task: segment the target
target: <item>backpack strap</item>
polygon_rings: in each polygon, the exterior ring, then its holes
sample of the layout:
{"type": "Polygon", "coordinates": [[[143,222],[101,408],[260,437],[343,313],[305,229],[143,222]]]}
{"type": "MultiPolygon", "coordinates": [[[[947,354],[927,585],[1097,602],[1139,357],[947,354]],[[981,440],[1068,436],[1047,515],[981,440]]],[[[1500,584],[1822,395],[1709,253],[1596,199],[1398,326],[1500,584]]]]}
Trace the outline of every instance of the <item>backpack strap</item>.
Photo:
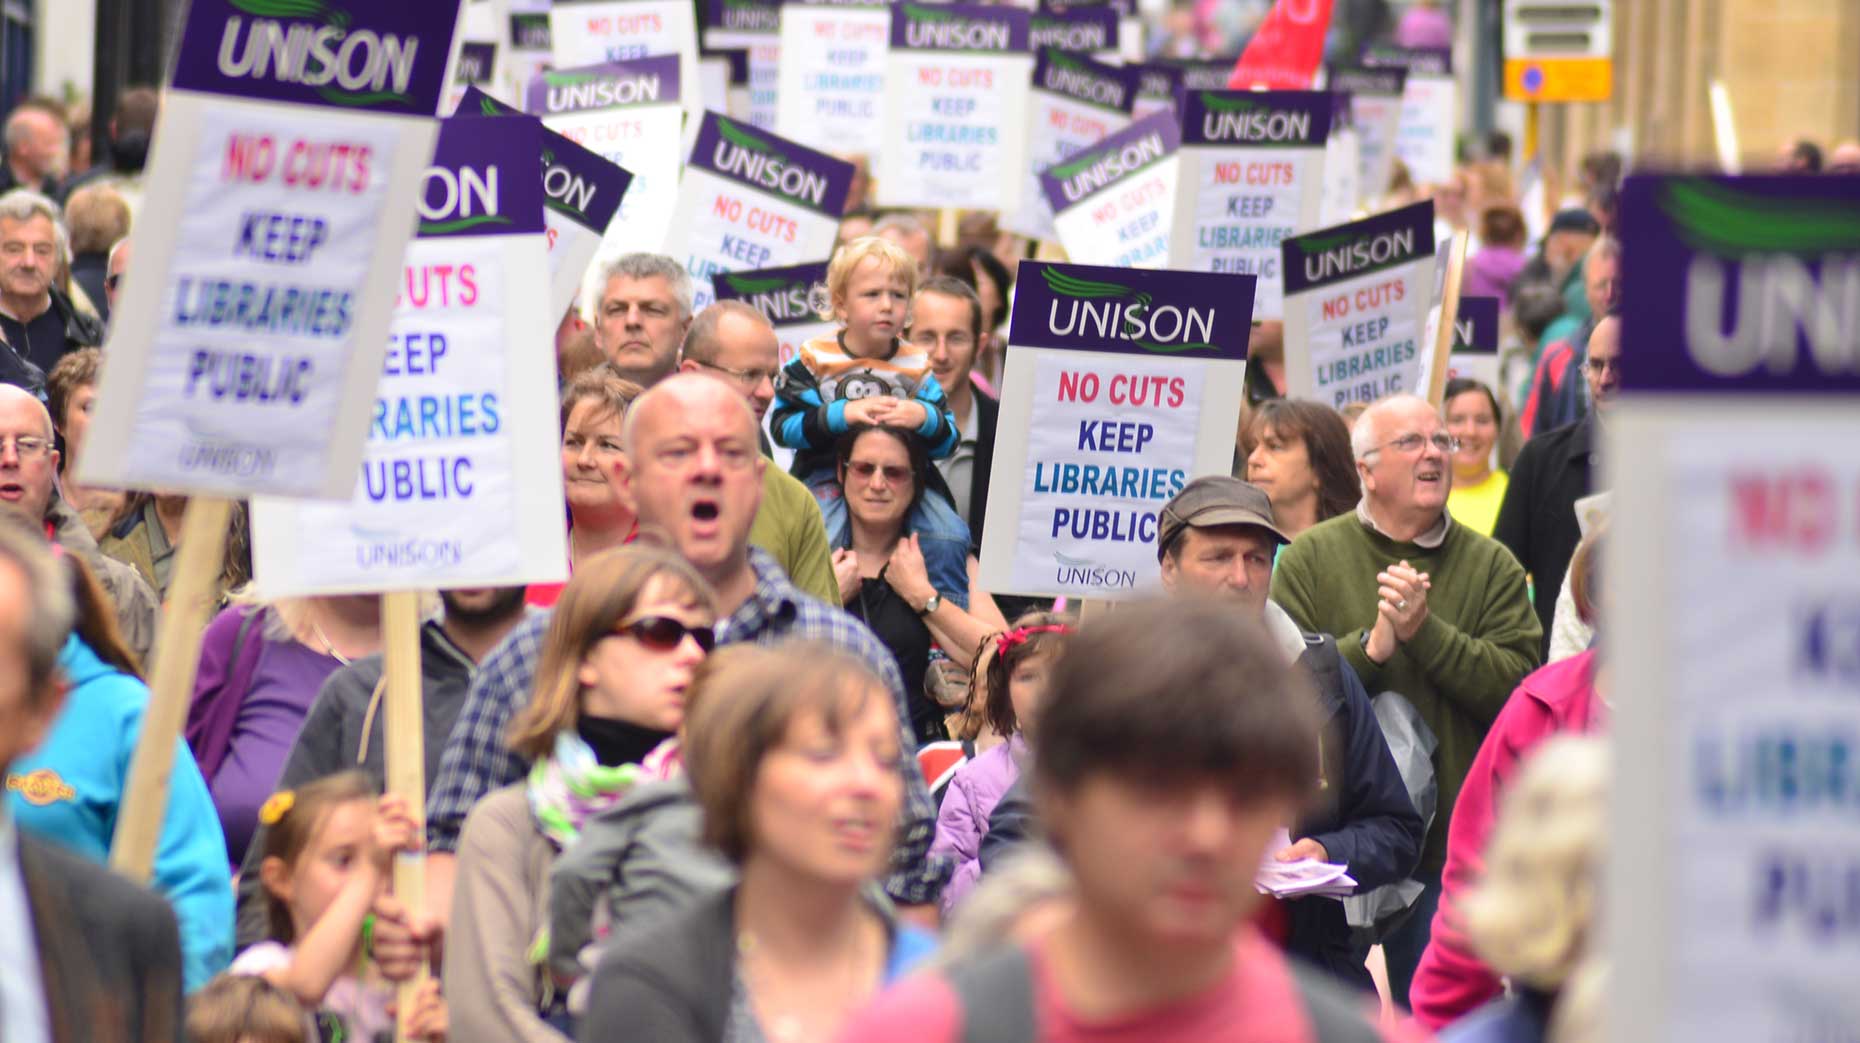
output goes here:
{"type": "Polygon", "coordinates": [[[1322,972],[1307,966],[1295,959],[1288,958],[1285,962],[1311,1025],[1315,1043],[1380,1043],[1383,1037],[1348,995],[1322,972]]]}
{"type": "Polygon", "coordinates": [[[1038,1039],[1030,955],[1019,945],[1009,944],[945,970],[944,976],[959,1000],[962,1024],[961,1043],[1034,1043],[1038,1039]]]}

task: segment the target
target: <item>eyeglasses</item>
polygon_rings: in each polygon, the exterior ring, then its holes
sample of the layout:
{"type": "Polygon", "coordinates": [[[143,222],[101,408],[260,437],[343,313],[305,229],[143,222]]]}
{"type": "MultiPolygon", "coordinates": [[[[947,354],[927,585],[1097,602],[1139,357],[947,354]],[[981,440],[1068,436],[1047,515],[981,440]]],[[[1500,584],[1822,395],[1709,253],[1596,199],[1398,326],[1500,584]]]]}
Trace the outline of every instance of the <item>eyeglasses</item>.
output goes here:
{"type": "Polygon", "coordinates": [[[940,341],[952,349],[960,350],[972,347],[976,341],[971,334],[961,331],[955,331],[941,335],[929,330],[924,331],[913,331],[908,339],[913,346],[928,350],[935,347],[940,341]]]}
{"type": "Polygon", "coordinates": [[[1593,375],[1600,376],[1611,373],[1619,376],[1622,372],[1621,358],[1610,359],[1590,358],[1584,361],[1584,370],[1593,375]]]}
{"type": "Polygon", "coordinates": [[[4,454],[5,446],[10,442],[18,456],[22,460],[39,459],[51,450],[51,443],[45,439],[33,436],[20,436],[9,438],[0,436],[0,454],[4,454]]]}
{"type": "Polygon", "coordinates": [[[1420,451],[1424,445],[1430,445],[1442,453],[1449,454],[1457,452],[1462,444],[1458,439],[1443,433],[1437,433],[1430,437],[1425,437],[1417,433],[1409,433],[1374,448],[1371,452],[1378,452],[1383,449],[1392,447],[1403,453],[1412,453],[1420,451]]]}
{"type": "Polygon", "coordinates": [[[723,374],[747,388],[754,388],[759,386],[765,381],[773,382],[778,374],[774,371],[756,370],[739,370],[700,360],[692,359],[700,366],[723,374]]]}
{"type": "Polygon", "coordinates": [[[122,273],[115,273],[106,275],[105,284],[107,290],[116,290],[122,277],[122,273]]]}
{"type": "Polygon", "coordinates": [[[907,467],[881,465],[865,461],[852,461],[847,464],[848,473],[867,483],[876,475],[881,473],[886,484],[893,486],[903,484],[911,478],[913,472],[907,467]]]}
{"type": "Polygon", "coordinates": [[[619,624],[615,631],[615,635],[631,635],[648,648],[662,652],[676,650],[687,636],[691,637],[703,652],[709,653],[715,646],[715,630],[709,626],[689,626],[677,619],[665,616],[645,616],[628,623],[619,624]]]}

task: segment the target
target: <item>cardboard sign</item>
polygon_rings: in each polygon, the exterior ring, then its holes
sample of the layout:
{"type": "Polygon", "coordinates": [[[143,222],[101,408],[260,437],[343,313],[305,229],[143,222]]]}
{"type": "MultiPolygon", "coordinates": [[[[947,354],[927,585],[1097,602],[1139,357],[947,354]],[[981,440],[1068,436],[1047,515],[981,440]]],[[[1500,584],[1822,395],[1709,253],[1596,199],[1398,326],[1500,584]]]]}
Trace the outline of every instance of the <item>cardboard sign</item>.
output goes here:
{"type": "Polygon", "coordinates": [[[532,78],[553,67],[553,52],[548,11],[551,0],[495,0],[495,5],[504,7],[506,13],[499,25],[505,35],[500,39],[507,52],[501,83],[502,89],[509,98],[521,100],[532,78]]]}
{"type": "Polygon", "coordinates": [[[1376,68],[1372,69],[1331,67],[1326,83],[1331,90],[1348,92],[1350,99],[1351,122],[1358,135],[1358,204],[1371,205],[1387,194],[1402,108],[1407,72],[1405,68],[1376,68]]]}
{"type": "Polygon", "coordinates": [[[672,55],[678,58],[678,81],[683,87],[682,105],[693,124],[710,101],[701,95],[697,65],[698,49],[694,7],[688,0],[601,0],[552,6],[549,14],[555,66],[562,69],[619,62],[630,63],[653,56],[672,55]]]}
{"type": "MultiPolygon", "coordinates": [[[[1146,56],[1144,20],[1131,0],[1082,0],[1078,2],[1060,2],[1056,0],[1038,0],[1037,4],[1025,1],[1017,4],[1034,10],[1036,18],[1061,19],[1075,15],[1089,13],[1101,18],[1098,12],[1109,11],[1114,18],[1115,31],[1114,47],[1101,49],[1103,59],[1134,65],[1142,63],[1146,56]]],[[[1059,46],[1063,49],[1077,49],[1066,45],[1036,42],[1033,46],[1059,46]]]]}
{"type": "Polygon", "coordinates": [[[708,0],[703,41],[705,49],[740,49],[746,52],[749,101],[747,113],[742,117],[755,127],[772,130],[776,124],[780,56],[780,4],[763,0],[708,0]]]}
{"type": "Polygon", "coordinates": [[[1449,378],[1464,378],[1477,380],[1502,396],[1499,360],[1500,336],[1500,303],[1497,297],[1461,296],[1451,354],[1449,360],[1449,378]]]}
{"type": "Polygon", "coordinates": [[[852,164],[712,113],[706,113],[683,178],[677,210],[661,252],[680,260],[693,277],[694,311],[716,299],[711,280],[719,273],[791,264],[831,254],[854,174],[852,164]]]}
{"type": "Polygon", "coordinates": [[[1166,267],[1179,181],[1180,134],[1172,111],[1154,113],[1041,173],[1042,190],[1056,214],[1055,225],[1068,257],[1079,263],[1122,268],[1161,268],[1166,267]]]}
{"type": "Polygon", "coordinates": [[[1149,63],[1136,66],[1139,74],[1139,84],[1137,97],[1133,110],[1133,120],[1140,120],[1155,112],[1164,111],[1174,114],[1177,99],[1183,88],[1183,73],[1179,68],[1161,63],[1149,63]]]}
{"type": "Polygon", "coordinates": [[[421,236],[408,246],[399,297],[359,476],[352,473],[347,503],[309,503],[260,497],[253,500],[253,554],[257,582],[267,597],[510,585],[563,579],[567,561],[553,368],[536,365],[536,345],[548,343],[557,317],[547,312],[542,180],[535,175],[535,157],[543,150],[540,125],[530,117],[460,117],[443,123],[436,154],[423,179],[421,236]]]}
{"type": "Polygon", "coordinates": [[[1222,91],[1227,89],[1227,83],[1239,56],[1227,58],[1184,60],[1164,60],[1169,64],[1180,71],[1182,78],[1181,89],[1193,91],[1222,91]]]}
{"type": "Polygon", "coordinates": [[[1446,183],[1452,176],[1454,165],[1454,145],[1458,119],[1457,86],[1452,76],[1451,49],[1412,49],[1375,44],[1364,51],[1361,59],[1364,66],[1406,69],[1402,103],[1394,149],[1417,185],[1446,183]]]}
{"type": "Polygon", "coordinates": [[[1348,224],[1288,238],[1282,246],[1286,293],[1285,326],[1287,397],[1314,399],[1339,409],[1352,402],[1370,402],[1393,393],[1426,394],[1422,378],[1429,345],[1423,342],[1435,267],[1432,202],[1428,201],[1348,224]]]}
{"type": "Polygon", "coordinates": [[[549,71],[531,82],[526,95],[526,111],[541,117],[545,126],[634,176],[616,218],[609,223],[603,239],[603,253],[614,254],[654,249],[664,238],[676,202],[679,180],[683,110],[680,100],[683,84],[677,59],[668,55],[639,60],[549,71]]]}
{"type": "MultiPolygon", "coordinates": [[[[550,274],[550,313],[559,320],[573,303],[583,277],[597,253],[607,227],[612,223],[633,179],[632,174],[539,124],[542,182],[545,195],[545,236],[550,274]]],[[[486,116],[513,116],[521,113],[474,88],[464,96],[465,113],[486,116]]]]}
{"type": "MultiPolygon", "coordinates": [[[[787,59],[780,68],[775,132],[819,150],[845,155],[872,153],[882,136],[891,15],[885,6],[789,5],[781,7],[779,47],[787,59]]],[[[869,162],[876,164],[877,155],[870,155],[869,162]]]]}
{"type": "Polygon", "coordinates": [[[1102,63],[1084,56],[1047,49],[1037,53],[1027,111],[1026,152],[1028,171],[1016,205],[1004,214],[1003,227],[1034,239],[1050,239],[1054,236],[1053,213],[1040,186],[1039,172],[1127,126],[1137,89],[1136,70],[1102,63]]]}
{"type": "Polygon", "coordinates": [[[885,85],[885,109],[877,203],[889,207],[1007,209],[1024,190],[1026,143],[1018,129],[1025,126],[1033,58],[1028,49],[1030,15],[1010,7],[904,2],[891,9],[890,65],[885,85]]]}
{"type": "Polygon", "coordinates": [[[993,467],[1000,480],[991,485],[978,582],[988,590],[1049,596],[1122,597],[1155,584],[1158,511],[1193,476],[1229,472],[1241,400],[1254,279],[1169,271],[1144,271],[1023,261],[1018,268],[993,467]]]}
{"type": "Polygon", "coordinates": [[[137,277],[127,281],[109,341],[96,414],[79,470],[83,481],[103,486],[239,496],[251,493],[340,498],[348,495],[358,465],[392,311],[395,271],[414,226],[418,179],[430,159],[458,15],[458,0],[414,0],[398,5],[355,5],[340,24],[322,15],[254,15],[229,0],[196,0],[188,9],[162,124],[147,173],[148,208],[137,227],[137,277]],[[332,65],[316,47],[275,52],[267,40],[315,38],[337,48],[346,60],[332,65]]]}
{"type": "MultiPolygon", "coordinates": [[[[818,305],[826,303],[826,285],[827,261],[753,271],[721,273],[713,279],[718,300],[738,300],[753,306],[769,320],[779,339],[779,364],[784,367],[796,357],[801,346],[811,339],[835,336],[839,323],[822,318],[818,305]]],[[[775,443],[770,431],[771,457],[775,465],[785,470],[791,466],[795,451],[775,443]]],[[[768,419],[765,415],[763,425],[767,429],[768,419]]]]}
{"type": "Polygon", "coordinates": [[[1860,338],[1850,317],[1860,305],[1860,178],[1849,176],[1633,177],[1626,180],[1621,199],[1624,292],[1622,393],[1602,426],[1615,500],[1606,553],[1610,662],[1617,691],[1637,693],[1614,704],[1615,759],[1605,929],[1612,968],[1609,1039],[1838,1039],[1860,1023],[1852,881],[1860,874],[1860,831],[1852,796],[1860,722],[1860,382],[1860,338]]]}
{"type": "Polygon", "coordinates": [[[1299,231],[1317,226],[1323,197],[1323,163],[1334,103],[1328,92],[1302,91],[1269,92],[1192,90],[1185,93],[1181,158],[1183,189],[1178,195],[1171,240],[1171,266],[1183,270],[1254,275],[1259,279],[1254,306],[1255,319],[1280,319],[1284,311],[1280,251],[1283,240],[1299,231]]]}
{"type": "Polygon", "coordinates": [[[448,114],[457,111],[465,92],[472,87],[498,94],[506,93],[506,82],[502,62],[509,49],[501,44],[501,34],[495,9],[490,3],[466,3],[461,14],[457,55],[442,105],[441,111],[448,114]]]}
{"type": "Polygon", "coordinates": [[[747,122],[750,114],[749,67],[749,54],[745,48],[720,48],[700,50],[699,70],[703,97],[727,98],[727,104],[718,110],[731,117],[747,122]]]}
{"type": "Polygon", "coordinates": [[[1048,48],[1070,53],[1090,55],[1095,61],[1116,63],[1119,59],[1118,28],[1118,12],[1109,6],[1087,6],[1035,12],[1030,23],[1030,46],[1036,55],[1048,48]]]}

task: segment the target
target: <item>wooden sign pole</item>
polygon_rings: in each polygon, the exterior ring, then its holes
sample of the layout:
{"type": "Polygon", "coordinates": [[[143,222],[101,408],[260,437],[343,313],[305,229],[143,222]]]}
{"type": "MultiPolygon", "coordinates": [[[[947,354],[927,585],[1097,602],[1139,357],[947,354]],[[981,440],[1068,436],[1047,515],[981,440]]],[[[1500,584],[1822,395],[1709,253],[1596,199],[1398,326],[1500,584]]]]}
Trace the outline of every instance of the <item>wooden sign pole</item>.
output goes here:
{"type": "MultiPolygon", "coordinates": [[[[414,821],[423,829],[425,787],[422,673],[420,639],[419,594],[411,591],[383,594],[381,613],[385,680],[385,739],[387,792],[402,796],[414,821]]],[[[401,852],[394,861],[393,892],[414,919],[425,912],[425,865],[422,851],[401,852]]],[[[418,974],[398,988],[399,1038],[408,1039],[404,1027],[412,1008],[414,991],[431,973],[424,960],[418,974]]]]}
{"type": "Polygon", "coordinates": [[[1443,291],[1435,343],[1432,347],[1431,363],[1426,397],[1437,409],[1442,407],[1455,331],[1468,238],[1467,231],[1455,232],[1450,252],[1447,272],[1443,291]]]}
{"type": "Polygon", "coordinates": [[[233,501],[212,497],[192,497],[185,510],[168,601],[161,622],[150,675],[151,692],[131,764],[111,846],[110,865],[117,872],[142,884],[149,880],[167,806],[173,760],[193,694],[202,636],[214,606],[214,585],[220,574],[233,501]]]}

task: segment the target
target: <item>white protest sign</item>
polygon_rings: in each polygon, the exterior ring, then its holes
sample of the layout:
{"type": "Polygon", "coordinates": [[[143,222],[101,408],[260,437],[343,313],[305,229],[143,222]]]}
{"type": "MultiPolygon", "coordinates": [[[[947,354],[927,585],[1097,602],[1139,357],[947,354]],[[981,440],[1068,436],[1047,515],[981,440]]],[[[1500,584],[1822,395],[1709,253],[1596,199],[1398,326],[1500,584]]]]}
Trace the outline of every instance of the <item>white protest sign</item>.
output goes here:
{"type": "MultiPolygon", "coordinates": [[[[701,49],[699,63],[699,71],[703,97],[726,98],[726,104],[717,110],[733,118],[748,122],[751,108],[749,81],[749,52],[745,49],[737,48],[701,49]]],[[[695,132],[695,121],[691,126],[695,132]]]]}
{"type": "Polygon", "coordinates": [[[1135,97],[1138,77],[1135,69],[1101,63],[1081,55],[1063,53],[1049,48],[1037,53],[1029,98],[1025,131],[1027,170],[1020,190],[1003,214],[1002,227],[1033,239],[1051,239],[1054,235],[1052,209],[1040,187],[1040,172],[1126,126],[1135,97]]]}
{"type": "Polygon", "coordinates": [[[1614,758],[1602,942],[1611,967],[1606,1038],[1620,1040],[1841,1040],[1860,1026],[1860,921],[1854,916],[1860,854],[1860,452],[1860,342],[1849,316],[1860,301],[1860,177],[1772,176],[1753,177],[1629,177],[1621,195],[1624,296],[1619,397],[1599,424],[1614,502],[1604,561],[1614,758]]]}
{"type": "Polygon", "coordinates": [[[548,343],[557,318],[547,311],[542,181],[534,171],[543,129],[529,117],[458,117],[445,123],[424,185],[421,236],[408,246],[397,308],[359,477],[353,474],[347,503],[316,503],[259,497],[252,504],[255,577],[266,597],[511,585],[560,580],[567,573],[554,367],[537,364],[537,345],[548,343]]]}
{"type": "Polygon", "coordinates": [[[781,50],[779,37],[780,4],[767,0],[707,0],[703,41],[704,49],[739,49],[745,51],[747,66],[748,109],[740,118],[759,128],[774,130],[777,117],[781,50]]]}
{"type": "Polygon", "coordinates": [[[1356,214],[1360,195],[1360,137],[1353,123],[1349,95],[1333,91],[1333,117],[1330,135],[1326,143],[1322,197],[1320,205],[1319,225],[1330,226],[1347,222],[1356,214]]]}
{"type": "Polygon", "coordinates": [[[1358,134],[1358,204],[1372,206],[1387,194],[1398,132],[1407,72],[1405,68],[1356,68],[1330,67],[1326,85],[1330,90],[1347,92],[1350,99],[1351,124],[1358,134]]]}
{"type": "Polygon", "coordinates": [[[1172,111],[1154,113],[1041,173],[1042,190],[1056,212],[1055,226],[1069,259],[1078,263],[1123,268],[1163,268],[1168,264],[1170,235],[1179,181],[1179,131],[1172,111]]]}
{"type": "Polygon", "coordinates": [[[884,6],[838,6],[787,4],[780,9],[780,50],[787,57],[780,69],[775,132],[819,150],[845,155],[870,153],[883,134],[884,94],[892,13],[884,6]]]}
{"type": "Polygon", "coordinates": [[[1407,167],[1416,185],[1445,183],[1452,177],[1457,116],[1457,86],[1452,76],[1451,49],[1410,49],[1377,44],[1365,49],[1361,59],[1365,66],[1406,69],[1406,74],[1394,153],[1407,167]]]}
{"type": "Polygon", "coordinates": [[[712,278],[719,273],[788,265],[831,254],[854,174],[852,164],[712,113],[706,113],[683,179],[677,209],[661,252],[679,260],[693,277],[694,311],[715,300],[712,278]]]}
{"type": "Polygon", "coordinates": [[[678,191],[683,112],[679,99],[683,84],[676,57],[664,56],[547,72],[531,82],[526,97],[526,111],[541,117],[548,128],[634,176],[616,217],[607,225],[602,253],[615,254],[658,248],[669,226],[678,191]]]}
{"type": "Polygon", "coordinates": [[[136,229],[136,277],[127,281],[107,347],[96,413],[79,470],[86,484],[238,496],[251,493],[346,498],[359,462],[392,312],[395,271],[415,224],[418,181],[430,158],[459,9],[457,0],[423,0],[357,9],[341,28],[307,15],[254,16],[227,0],[197,0],[190,8],[147,177],[147,197],[163,204],[146,209],[136,229]],[[267,40],[311,38],[338,41],[347,60],[338,68],[321,61],[306,47],[275,56],[267,40]]]}
{"type": "Polygon", "coordinates": [[[1177,197],[1171,241],[1171,267],[1185,270],[1256,275],[1259,281],[1253,312],[1256,319],[1281,319],[1284,312],[1280,248],[1286,237],[1318,225],[1324,187],[1323,167],[1334,102],[1327,91],[1190,91],[1185,92],[1181,157],[1182,188],[1177,197]]]}
{"type": "Polygon", "coordinates": [[[905,0],[892,7],[891,38],[877,188],[879,206],[1001,209],[1023,190],[1026,148],[1023,132],[1032,66],[1028,45],[1030,15],[1011,7],[921,3],[905,0]]]}
{"type": "MultiPolygon", "coordinates": [[[[822,316],[816,306],[825,303],[827,262],[820,262],[752,271],[721,273],[712,280],[718,299],[740,301],[753,307],[769,320],[778,337],[778,372],[796,357],[801,346],[810,340],[835,337],[840,324],[822,316]]],[[[771,458],[775,465],[786,471],[792,463],[795,451],[777,444],[770,429],[771,458]]],[[[768,430],[768,418],[765,414],[762,425],[768,430]]]]}
{"type": "Polygon", "coordinates": [[[1287,397],[1313,399],[1339,409],[1353,402],[1367,403],[1394,393],[1427,394],[1422,379],[1431,345],[1423,340],[1434,277],[1433,207],[1431,201],[1287,239],[1282,248],[1286,283],[1285,330],[1287,397]]]}
{"type": "Polygon", "coordinates": [[[702,97],[698,69],[698,45],[694,9],[690,0],[598,0],[594,2],[559,3],[550,10],[551,40],[557,69],[621,62],[628,63],[653,56],[672,55],[678,58],[678,81],[682,86],[682,105],[693,124],[709,100],[702,97]]]}
{"type": "Polygon", "coordinates": [[[992,591],[1045,596],[1124,597],[1153,584],[1157,574],[1157,513],[1194,476],[1229,473],[1242,399],[1253,278],[1023,262],[1019,265],[1005,368],[991,484],[981,551],[979,585],[992,591]]]}

